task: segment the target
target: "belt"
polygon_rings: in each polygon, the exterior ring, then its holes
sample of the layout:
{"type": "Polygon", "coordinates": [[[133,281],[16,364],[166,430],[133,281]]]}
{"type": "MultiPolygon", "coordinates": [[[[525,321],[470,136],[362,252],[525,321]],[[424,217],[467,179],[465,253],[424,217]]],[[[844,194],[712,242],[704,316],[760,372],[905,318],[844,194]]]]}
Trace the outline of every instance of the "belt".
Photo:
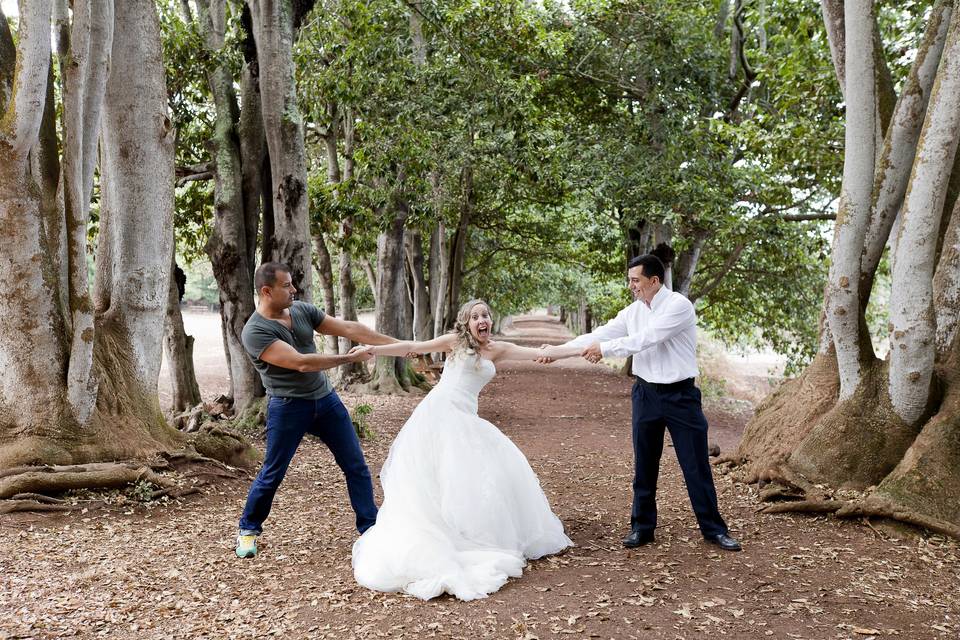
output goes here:
{"type": "Polygon", "coordinates": [[[651,388],[660,392],[668,392],[679,391],[694,387],[694,378],[689,378],[671,383],[657,383],[649,382],[637,376],[635,376],[637,383],[645,387],[651,388]]]}

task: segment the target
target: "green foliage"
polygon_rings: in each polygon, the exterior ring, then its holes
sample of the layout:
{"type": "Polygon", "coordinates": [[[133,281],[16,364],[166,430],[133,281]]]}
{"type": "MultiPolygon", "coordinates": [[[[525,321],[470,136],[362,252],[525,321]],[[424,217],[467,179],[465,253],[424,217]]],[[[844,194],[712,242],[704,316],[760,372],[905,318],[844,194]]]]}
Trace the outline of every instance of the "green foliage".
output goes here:
{"type": "Polygon", "coordinates": [[[376,435],[369,423],[369,417],[373,410],[371,405],[364,403],[356,406],[350,413],[351,420],[358,438],[365,439],[376,435]]]}
{"type": "MultiPolygon", "coordinates": [[[[426,0],[415,5],[384,0],[321,0],[304,21],[294,53],[300,104],[306,126],[312,228],[326,239],[335,263],[341,247],[358,259],[374,259],[378,235],[401,210],[426,239],[441,222],[450,241],[460,216],[469,211],[470,223],[462,295],[485,297],[501,315],[557,302],[573,310],[586,302],[598,322],[607,319],[630,300],[624,282],[625,262],[633,252],[650,249],[651,228],[667,236],[683,260],[697,247],[701,258],[689,289],[705,327],[730,344],[771,345],[799,367],[814,352],[828,252],[829,222],[786,220],[785,215],[817,215],[834,208],[842,169],[843,102],[831,63],[818,0],[775,0],[744,4],[745,56],[755,77],[751,83],[741,67],[730,68],[731,23],[717,25],[717,3],[622,0],[523,1],[426,0]],[[352,177],[331,184],[326,141],[335,132],[340,173],[353,166],[352,177]],[[424,57],[418,60],[410,13],[415,8],[420,19],[424,57]],[[344,221],[351,222],[353,234],[340,233],[344,221]]],[[[223,62],[236,73],[241,64],[237,4],[228,3],[227,47],[218,61],[203,57],[195,26],[181,18],[177,1],[160,2],[171,109],[178,131],[177,162],[180,167],[208,163],[213,110],[205,75],[213,62],[223,62]]],[[[903,78],[931,0],[908,0],[879,8],[881,33],[893,55],[891,70],[896,83],[903,78]]],[[[196,181],[178,189],[176,216],[179,251],[187,262],[200,258],[210,229],[212,184],[196,181]]],[[[368,280],[355,268],[359,307],[373,305],[368,280]]]]}

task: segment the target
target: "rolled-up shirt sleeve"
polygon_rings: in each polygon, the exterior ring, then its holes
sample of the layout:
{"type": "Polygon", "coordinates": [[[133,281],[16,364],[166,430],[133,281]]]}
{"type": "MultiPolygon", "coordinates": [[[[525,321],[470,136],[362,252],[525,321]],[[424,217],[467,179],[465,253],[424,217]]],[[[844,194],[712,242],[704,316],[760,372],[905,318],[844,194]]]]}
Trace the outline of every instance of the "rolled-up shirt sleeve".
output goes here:
{"type": "Polygon", "coordinates": [[[693,305],[683,297],[677,301],[662,312],[653,315],[646,327],[632,334],[605,340],[601,340],[601,352],[604,357],[625,357],[648,349],[671,338],[692,325],[697,324],[693,305]]]}
{"type": "Polygon", "coordinates": [[[591,332],[577,337],[561,346],[568,346],[585,347],[594,342],[604,342],[628,336],[627,314],[630,306],[620,311],[615,317],[605,324],[591,332]]]}

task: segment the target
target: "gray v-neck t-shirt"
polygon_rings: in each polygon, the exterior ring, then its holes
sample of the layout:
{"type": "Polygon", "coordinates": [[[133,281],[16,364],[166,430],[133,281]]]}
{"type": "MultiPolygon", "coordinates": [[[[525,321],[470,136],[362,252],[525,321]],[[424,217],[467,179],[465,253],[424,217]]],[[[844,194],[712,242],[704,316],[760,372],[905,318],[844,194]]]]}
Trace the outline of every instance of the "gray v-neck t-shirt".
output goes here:
{"type": "Polygon", "coordinates": [[[324,371],[302,372],[277,366],[260,360],[260,355],[277,340],[285,342],[302,354],[317,353],[313,330],[321,323],[325,316],[324,312],[314,305],[296,300],[289,310],[291,322],[291,329],[278,321],[266,318],[255,311],[247,321],[242,332],[242,342],[262,380],[268,396],[285,398],[319,399],[328,395],[334,390],[324,371]]]}

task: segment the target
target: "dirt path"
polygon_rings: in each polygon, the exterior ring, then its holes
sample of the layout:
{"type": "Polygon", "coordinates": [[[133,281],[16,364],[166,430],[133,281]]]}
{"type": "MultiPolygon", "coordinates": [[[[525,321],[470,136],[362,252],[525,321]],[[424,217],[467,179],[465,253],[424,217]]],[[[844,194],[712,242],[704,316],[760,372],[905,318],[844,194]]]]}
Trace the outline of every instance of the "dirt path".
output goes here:
{"type": "MultiPolygon", "coordinates": [[[[258,638],[268,636],[292,638],[628,638],[659,639],[696,638],[956,638],[960,632],[960,546],[939,538],[894,541],[861,524],[820,518],[757,515],[754,488],[734,484],[725,476],[716,477],[722,512],[746,549],[740,554],[718,552],[701,541],[672,450],[665,449],[660,488],[660,524],[655,545],[628,552],[618,544],[628,522],[632,465],[629,429],[629,381],[606,367],[576,361],[545,367],[526,365],[503,366],[481,397],[480,414],[498,425],[526,453],[550,501],[577,546],[563,554],[531,563],[524,574],[487,599],[465,604],[447,597],[424,603],[409,597],[369,592],[353,583],[349,551],[355,536],[343,481],[325,447],[305,440],[278,495],[256,560],[240,561],[232,555],[234,528],[249,481],[233,482],[172,505],[91,512],[72,519],[24,514],[0,518],[0,638],[258,638]]],[[[391,441],[420,397],[384,398],[344,394],[347,404],[371,403],[376,437],[364,445],[372,470],[379,471],[391,441]]],[[[713,439],[728,449],[739,436],[745,418],[708,406],[713,439]]],[[[522,320],[512,327],[523,337],[522,320]]]]}

